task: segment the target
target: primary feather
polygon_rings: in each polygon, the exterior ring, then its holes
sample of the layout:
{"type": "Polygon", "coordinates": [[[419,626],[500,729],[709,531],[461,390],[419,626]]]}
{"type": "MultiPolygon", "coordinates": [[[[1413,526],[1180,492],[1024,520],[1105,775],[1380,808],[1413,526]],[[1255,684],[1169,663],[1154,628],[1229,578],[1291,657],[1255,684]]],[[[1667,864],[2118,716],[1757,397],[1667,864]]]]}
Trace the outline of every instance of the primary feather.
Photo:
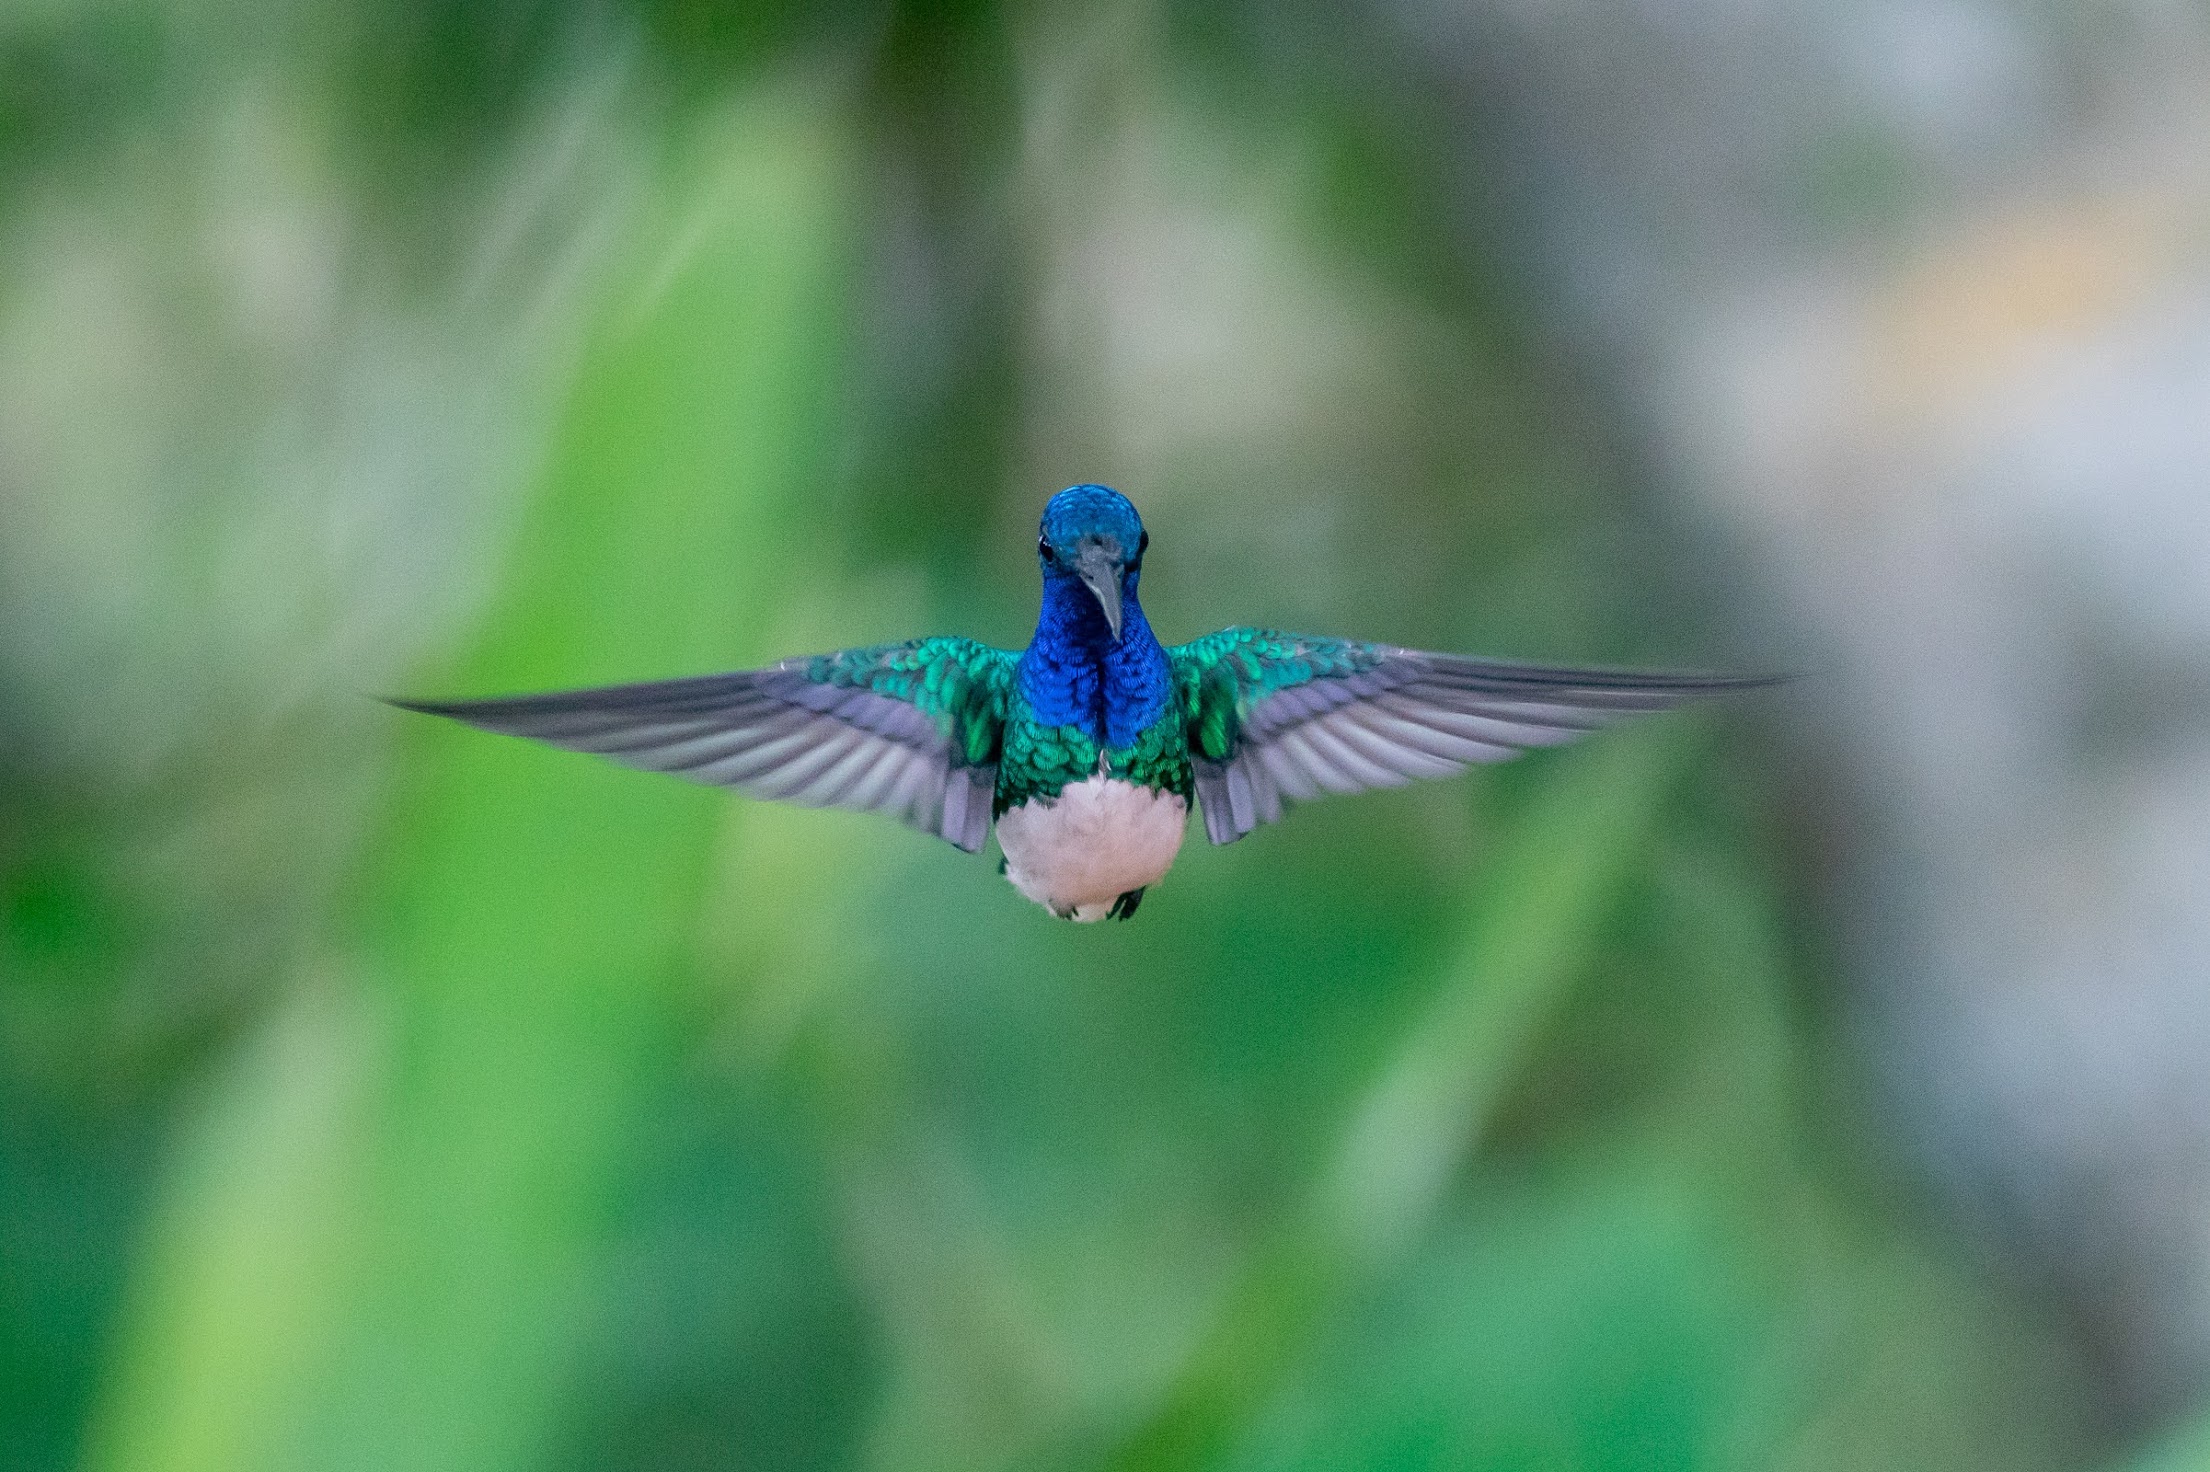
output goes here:
{"type": "Polygon", "coordinates": [[[962,638],[932,638],[785,660],[764,669],[503,699],[394,703],[463,722],[762,798],[885,814],[975,853],[987,840],[1012,654],[962,638]]]}
{"type": "Polygon", "coordinates": [[[1347,793],[1455,774],[1472,763],[1502,761],[1528,748],[1562,744],[1625,715],[1669,709],[1700,696],[1767,683],[1757,678],[1570,668],[1515,663],[1253,628],[1232,628],[1168,650],[1187,717],[1194,782],[1211,843],[1228,844],[1283,815],[1284,801],[1347,793]]]}

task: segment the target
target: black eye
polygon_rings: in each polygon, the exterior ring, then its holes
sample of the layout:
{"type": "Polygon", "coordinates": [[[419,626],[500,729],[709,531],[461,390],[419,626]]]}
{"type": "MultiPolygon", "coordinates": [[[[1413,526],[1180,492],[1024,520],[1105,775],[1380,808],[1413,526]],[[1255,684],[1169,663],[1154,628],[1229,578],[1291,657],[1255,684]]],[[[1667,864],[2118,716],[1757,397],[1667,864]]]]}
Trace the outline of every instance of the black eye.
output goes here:
{"type": "Polygon", "coordinates": [[[1038,550],[1039,556],[1048,559],[1052,557],[1052,548],[1048,537],[1039,537],[1038,550]]]}

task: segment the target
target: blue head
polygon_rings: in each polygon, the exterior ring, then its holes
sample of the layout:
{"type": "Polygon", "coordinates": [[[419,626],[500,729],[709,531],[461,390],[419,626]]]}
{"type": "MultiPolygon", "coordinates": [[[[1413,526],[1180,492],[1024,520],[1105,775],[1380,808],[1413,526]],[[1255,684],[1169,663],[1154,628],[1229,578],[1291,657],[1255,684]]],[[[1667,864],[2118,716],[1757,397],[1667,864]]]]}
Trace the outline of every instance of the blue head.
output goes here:
{"type": "Polygon", "coordinates": [[[1114,643],[1121,638],[1124,597],[1132,600],[1149,537],[1133,504],[1117,492],[1103,485],[1085,484],[1071,487],[1055,495],[1047,504],[1041,521],[1038,555],[1047,586],[1057,579],[1078,580],[1096,600],[1114,643]]]}

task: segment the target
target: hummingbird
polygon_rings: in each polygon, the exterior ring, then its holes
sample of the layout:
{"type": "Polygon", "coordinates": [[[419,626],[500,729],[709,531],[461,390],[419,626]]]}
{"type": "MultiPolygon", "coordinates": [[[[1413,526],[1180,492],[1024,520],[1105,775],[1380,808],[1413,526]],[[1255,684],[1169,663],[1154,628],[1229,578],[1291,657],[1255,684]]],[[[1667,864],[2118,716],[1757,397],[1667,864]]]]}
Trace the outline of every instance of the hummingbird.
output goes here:
{"type": "Polygon", "coordinates": [[[393,701],[395,705],[765,799],[883,814],[977,854],[996,827],[1003,874],[1021,894],[1064,920],[1128,919],[1178,856],[1194,805],[1212,845],[1234,843],[1299,801],[1446,776],[1532,748],[1562,745],[1626,715],[1667,710],[1694,698],[1771,682],[1761,677],[1545,666],[1238,626],[1177,645],[1160,644],[1137,592],[1149,536],[1133,503],[1110,487],[1082,483],[1052,496],[1041,517],[1037,553],[1043,585],[1037,625],[1026,647],[1015,652],[957,636],[934,636],[783,660],[763,668],[635,684],[477,700],[393,701]]]}

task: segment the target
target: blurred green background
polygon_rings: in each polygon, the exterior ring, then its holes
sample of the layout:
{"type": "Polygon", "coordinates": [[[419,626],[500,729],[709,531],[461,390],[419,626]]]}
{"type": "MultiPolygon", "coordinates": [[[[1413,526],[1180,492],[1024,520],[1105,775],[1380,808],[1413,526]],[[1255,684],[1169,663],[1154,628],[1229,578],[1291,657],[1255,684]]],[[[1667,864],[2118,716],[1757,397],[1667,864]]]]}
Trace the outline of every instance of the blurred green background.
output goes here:
{"type": "MultiPolygon", "coordinates": [[[[373,693],[473,694],[675,675],[934,630],[1019,645],[1033,611],[1032,519],[1053,489],[1099,479],[1131,493],[1155,534],[1145,600],[1169,638],[1245,621],[1543,659],[1762,666],[1798,655],[1739,616],[1761,574],[1728,536],[1653,491],[1647,448],[1535,300],[1515,166],[1363,12],[1162,4],[273,3],[14,0],[0,32],[0,1470],[987,1468],[2021,1469],[2128,1465],[2144,1441],[2059,1299],[1933,1206],[1887,1136],[1867,1057],[1838,1019],[1820,775],[1776,731],[1778,695],[1633,729],[1458,782],[1312,806],[1246,845],[1192,849],[1133,925],[1053,925],[975,859],[869,819],[771,808],[390,712],[373,693]]],[[[1836,170],[1818,208],[1879,215],[1863,171],[1836,170]]]]}

